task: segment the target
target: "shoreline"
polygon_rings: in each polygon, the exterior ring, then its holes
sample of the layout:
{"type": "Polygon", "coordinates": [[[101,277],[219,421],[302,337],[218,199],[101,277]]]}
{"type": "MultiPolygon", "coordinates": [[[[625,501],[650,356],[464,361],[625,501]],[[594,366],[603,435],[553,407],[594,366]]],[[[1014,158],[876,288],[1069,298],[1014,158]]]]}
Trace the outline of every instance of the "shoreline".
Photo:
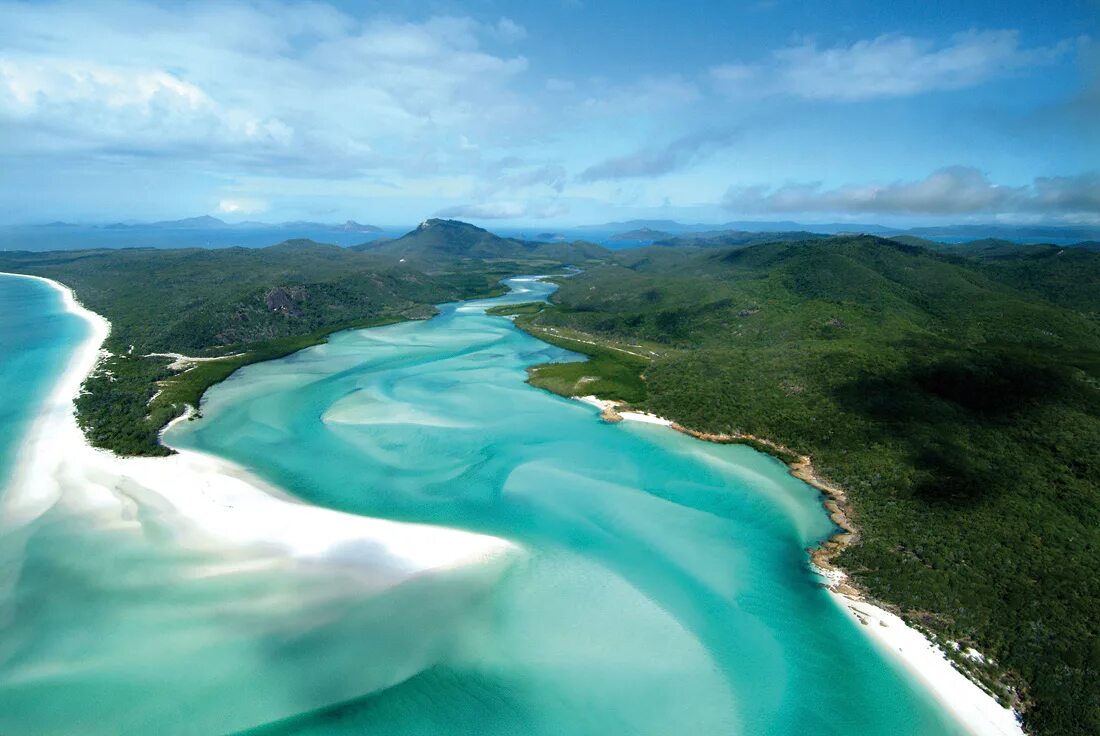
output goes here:
{"type": "MultiPolygon", "coordinates": [[[[15,466],[9,482],[9,492],[0,499],[0,523],[6,525],[15,489],[29,484],[36,475],[35,450],[54,424],[61,424],[67,418],[71,418],[73,426],[83,435],[76,426],[74,401],[79,394],[85,378],[94,370],[103,356],[102,346],[110,332],[110,324],[105,318],[83,306],[76,297],[72,289],[54,280],[39,276],[0,272],[4,276],[30,279],[45,284],[61,295],[62,305],[67,313],[75,315],[89,326],[89,333],[67,359],[67,364],[39,409],[38,413],[25,435],[15,456],[15,466]]],[[[28,504],[22,509],[15,509],[34,518],[52,506],[52,501],[36,512],[47,499],[40,499],[38,504],[28,504]]]]}
{"type": "MultiPolygon", "coordinates": [[[[102,356],[101,346],[111,330],[108,320],[81,305],[70,288],[46,278],[21,274],[4,274],[44,282],[61,294],[64,310],[89,324],[89,334],[76,346],[16,452],[15,467],[0,505],[0,528],[7,532],[23,529],[57,505],[85,516],[91,525],[141,534],[147,522],[168,533],[172,543],[199,548],[253,553],[266,564],[294,567],[306,562],[352,573],[369,589],[388,588],[425,573],[452,569],[518,553],[522,548],[503,539],[450,528],[369,518],[308,504],[229,461],[196,451],[172,447],[176,454],[165,457],[121,457],[88,444],[76,421],[74,399],[102,356]],[[143,515],[141,509],[155,510],[155,514],[143,515]]],[[[187,414],[162,428],[162,435],[187,414]]],[[[11,570],[12,581],[21,573],[11,570]]]]}
{"type": "Polygon", "coordinates": [[[835,557],[860,539],[845,491],[817,475],[810,457],[796,453],[780,444],[748,434],[729,435],[705,433],[685,427],[666,418],[643,412],[619,411],[623,403],[589,395],[570,398],[600,409],[600,419],[609,423],[633,421],[664,426],[697,439],[720,444],[744,444],[771,455],[787,465],[790,475],[817,489],[822,495],[822,504],[839,531],[808,551],[810,568],[827,582],[824,586],[835,605],[862,628],[874,645],[894,659],[931,694],[934,699],[972,733],[978,736],[1023,736],[1024,732],[1015,711],[1002,705],[949,659],[939,645],[922,632],[906,624],[899,616],[873,601],[871,597],[851,583],[846,572],[834,564],[835,557]]]}

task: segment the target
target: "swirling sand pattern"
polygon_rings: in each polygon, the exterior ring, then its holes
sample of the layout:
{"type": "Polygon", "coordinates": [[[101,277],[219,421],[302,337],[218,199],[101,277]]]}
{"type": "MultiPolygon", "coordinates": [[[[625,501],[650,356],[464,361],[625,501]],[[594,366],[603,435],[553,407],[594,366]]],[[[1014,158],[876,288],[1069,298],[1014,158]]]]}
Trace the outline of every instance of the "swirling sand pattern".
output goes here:
{"type": "Polygon", "coordinates": [[[813,490],[788,475],[784,465],[742,446],[710,446],[655,425],[601,423],[594,408],[547,394],[524,385],[524,367],[548,360],[580,359],[521,333],[508,320],[483,314],[486,305],[545,297],[553,287],[525,279],[504,299],[445,306],[434,320],[336,335],[329,343],[278,361],[248,367],[209,393],[202,421],[177,428],[170,442],[230,458],[311,502],[368,516],[457,527],[510,539],[528,552],[492,591],[483,621],[431,667],[396,685],[329,709],[268,726],[271,733],[477,734],[778,734],[811,733],[916,734],[962,732],[924,692],[867,641],[819,588],[803,551],[833,531],[813,490]]]}

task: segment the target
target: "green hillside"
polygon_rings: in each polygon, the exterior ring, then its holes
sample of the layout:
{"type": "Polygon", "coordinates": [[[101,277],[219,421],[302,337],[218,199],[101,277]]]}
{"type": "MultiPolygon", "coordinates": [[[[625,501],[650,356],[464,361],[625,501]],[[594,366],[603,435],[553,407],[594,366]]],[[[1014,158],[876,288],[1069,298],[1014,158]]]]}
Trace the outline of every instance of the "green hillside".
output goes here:
{"type": "MultiPolygon", "coordinates": [[[[751,432],[812,456],[818,472],[847,490],[863,540],[838,559],[860,585],[939,637],[984,652],[990,664],[959,661],[1008,702],[1019,694],[1030,730],[1051,734],[1100,733],[1100,253],[1026,249],[992,258],[951,256],[875,237],[839,237],[720,250],[671,249],[618,255],[616,261],[564,280],[552,307],[517,321],[536,334],[593,340],[604,346],[597,361],[564,381],[559,368],[534,369],[531,381],[562,393],[599,393],[599,380],[622,386],[622,375],[643,356],[644,387],[633,403],[696,430],[719,433],[751,432]]],[[[570,348],[587,353],[586,343],[572,340],[570,348]]]]}
{"type": "Polygon", "coordinates": [[[324,340],[329,333],[342,329],[431,316],[437,303],[493,292],[500,277],[509,273],[487,267],[458,269],[428,275],[384,254],[364,253],[299,239],[260,249],[134,249],[34,253],[0,252],[0,270],[45,276],[71,286],[84,305],[108,318],[113,327],[105,347],[113,354],[85,384],[86,393],[78,400],[78,418],[93,444],[129,455],[160,455],[169,453],[156,439],[160,429],[189,405],[197,406],[204,390],[247,363],[279,357],[324,340]],[[167,368],[174,360],[149,353],[177,353],[200,357],[232,356],[220,360],[196,363],[182,372],[167,368]]]}
{"type": "Polygon", "coordinates": [[[656,241],[654,245],[669,246],[689,246],[709,248],[725,248],[775,242],[802,241],[827,237],[807,231],[790,231],[764,232],[729,230],[727,231],[711,231],[672,236],[656,241]]]}
{"type": "Polygon", "coordinates": [[[531,266],[537,266],[541,260],[545,265],[580,264],[592,259],[605,257],[609,252],[600,246],[584,242],[569,243],[528,241],[501,237],[481,228],[457,220],[429,219],[402,237],[377,243],[367,243],[353,248],[365,253],[391,256],[430,270],[451,265],[456,262],[473,260],[498,262],[519,260],[531,266]]]}

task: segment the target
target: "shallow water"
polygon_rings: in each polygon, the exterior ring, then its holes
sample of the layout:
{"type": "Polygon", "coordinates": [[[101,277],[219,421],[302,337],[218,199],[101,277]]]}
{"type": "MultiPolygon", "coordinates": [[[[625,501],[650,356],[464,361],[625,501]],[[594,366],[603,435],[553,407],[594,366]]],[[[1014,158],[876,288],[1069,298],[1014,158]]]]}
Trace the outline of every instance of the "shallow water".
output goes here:
{"type": "Polygon", "coordinates": [[[58,292],[45,282],[0,274],[0,399],[0,485],[9,477],[22,442],[35,416],[36,411],[64,369],[67,358],[88,332],[86,324],[66,311],[58,292]]]}
{"type": "Polygon", "coordinates": [[[207,394],[202,420],[177,426],[168,436],[170,443],[230,458],[309,501],[366,515],[430,523],[489,533],[517,542],[528,552],[490,592],[484,605],[428,666],[393,649],[391,665],[402,681],[321,710],[271,722],[262,733],[479,734],[828,734],[940,734],[960,731],[924,691],[870,644],[820,587],[803,551],[833,532],[815,491],[789,476],[781,463],[745,447],[708,445],[665,428],[634,423],[604,424],[594,408],[542,392],[524,384],[526,365],[578,357],[518,332],[508,320],[483,314],[484,306],[546,297],[552,287],[523,279],[511,283],[516,292],[500,299],[445,306],[437,319],[335,335],[328,344],[242,370],[207,394]]]}
{"type": "MultiPolygon", "coordinates": [[[[60,444],[58,426],[34,422],[77,346],[90,334],[87,322],[65,311],[60,294],[42,282],[0,276],[0,372],[4,388],[0,430],[0,636],[0,734],[217,734],[235,731],[389,687],[433,666],[484,626],[487,593],[505,571],[506,557],[475,566],[424,573],[396,587],[386,581],[407,577],[383,548],[345,549],[344,560],[371,560],[369,575],[355,565],[289,560],[277,548],[228,546],[198,532],[133,475],[145,462],[173,467],[167,460],[120,460],[60,444]],[[11,513],[13,499],[47,499],[17,508],[35,508],[35,514],[11,513]],[[38,471],[28,476],[14,465],[32,459],[38,471]],[[28,456],[30,431],[43,438],[28,456]]],[[[201,478],[193,492],[204,494],[201,478]]]]}

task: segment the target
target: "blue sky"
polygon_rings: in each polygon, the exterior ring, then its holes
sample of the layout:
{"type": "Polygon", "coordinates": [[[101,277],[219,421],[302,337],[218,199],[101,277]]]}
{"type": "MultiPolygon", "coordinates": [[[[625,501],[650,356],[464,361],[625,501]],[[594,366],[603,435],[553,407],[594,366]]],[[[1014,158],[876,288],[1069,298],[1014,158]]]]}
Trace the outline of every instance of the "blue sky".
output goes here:
{"type": "Polygon", "coordinates": [[[163,219],[210,213],[232,220],[353,219],[387,225],[412,223],[432,215],[511,225],[570,225],[640,217],[716,223],[738,219],[877,222],[892,224],[959,222],[1100,223],[1100,2],[906,2],[755,0],[749,2],[655,3],[554,0],[528,4],[497,2],[100,2],[0,3],[0,221],[163,219]]]}

